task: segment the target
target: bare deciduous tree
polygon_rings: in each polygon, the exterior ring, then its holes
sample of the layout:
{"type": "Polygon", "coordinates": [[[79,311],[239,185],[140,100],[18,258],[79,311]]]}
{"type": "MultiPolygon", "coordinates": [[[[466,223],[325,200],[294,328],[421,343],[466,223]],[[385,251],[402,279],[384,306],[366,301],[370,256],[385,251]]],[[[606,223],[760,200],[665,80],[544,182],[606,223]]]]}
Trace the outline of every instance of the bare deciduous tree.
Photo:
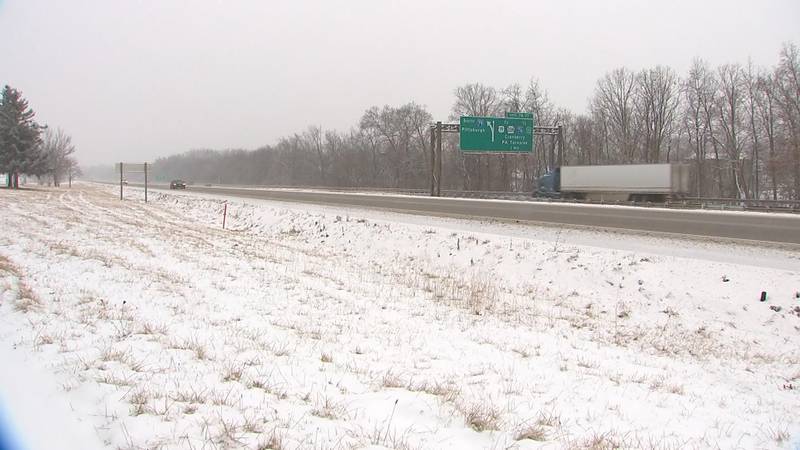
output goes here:
{"type": "Polygon", "coordinates": [[[655,163],[662,161],[662,148],[664,144],[669,142],[673,128],[679,99],[678,90],[678,77],[672,69],[661,65],[651,69],[641,71],[637,77],[638,94],[636,98],[636,108],[638,127],[641,133],[642,161],[648,163],[655,163]]]}
{"type": "Polygon", "coordinates": [[[759,88],[759,80],[764,76],[756,71],[751,60],[749,60],[746,68],[743,73],[745,90],[745,101],[746,121],[749,126],[748,131],[750,147],[751,173],[749,184],[752,198],[761,198],[761,171],[760,144],[759,140],[762,128],[760,124],[761,117],[758,113],[758,105],[762,102],[761,97],[765,94],[759,88]]]}
{"type": "Polygon", "coordinates": [[[590,108],[598,117],[602,118],[607,131],[607,137],[624,162],[631,163],[635,161],[636,145],[634,131],[634,99],[636,88],[636,78],[634,74],[625,68],[621,68],[608,73],[598,81],[595,91],[595,95],[590,108]]]}
{"type": "Polygon", "coordinates": [[[697,193],[701,196],[706,194],[705,176],[707,157],[707,145],[710,139],[710,118],[706,116],[708,109],[704,106],[708,103],[707,98],[713,95],[714,83],[706,65],[702,60],[695,59],[682,88],[684,100],[683,123],[689,145],[693,150],[693,156],[695,160],[696,170],[695,177],[697,185],[697,193]]]}
{"type": "Polygon", "coordinates": [[[45,169],[42,174],[51,176],[54,185],[59,186],[66,176],[68,179],[70,175],[70,169],[74,165],[74,161],[71,155],[75,152],[75,148],[73,144],[70,136],[60,129],[55,130],[47,129],[44,136],[42,147],[45,169]]]}
{"type": "Polygon", "coordinates": [[[755,98],[760,123],[767,140],[769,151],[767,163],[767,172],[769,175],[773,201],[778,199],[777,169],[776,140],[777,135],[776,124],[776,117],[774,105],[774,82],[771,74],[764,74],[758,77],[757,86],[758,93],[755,98]]]}
{"type": "Polygon", "coordinates": [[[742,67],[737,64],[726,64],[718,68],[719,94],[716,107],[719,118],[718,122],[721,138],[720,145],[725,149],[730,165],[733,182],[733,194],[738,198],[747,198],[746,180],[742,174],[745,168],[741,157],[743,144],[741,133],[743,118],[742,110],[744,101],[744,79],[742,67]]]}
{"type": "Polygon", "coordinates": [[[775,98],[779,106],[781,118],[788,130],[789,141],[787,152],[791,155],[788,159],[792,169],[793,185],[792,189],[794,198],[800,198],[800,52],[795,44],[785,44],[781,50],[779,63],[775,71],[774,85],[776,94],[775,98]]]}

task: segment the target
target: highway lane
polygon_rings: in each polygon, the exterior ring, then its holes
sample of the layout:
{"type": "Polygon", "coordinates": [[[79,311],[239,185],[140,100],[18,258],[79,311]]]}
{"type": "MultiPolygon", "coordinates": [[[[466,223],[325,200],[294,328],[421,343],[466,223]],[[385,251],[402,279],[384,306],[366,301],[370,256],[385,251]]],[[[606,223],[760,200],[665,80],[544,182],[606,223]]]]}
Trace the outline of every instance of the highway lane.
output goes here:
{"type": "Polygon", "coordinates": [[[470,218],[518,221],[630,230],[641,232],[667,233],[706,237],[736,239],[781,243],[800,244],[800,217],[783,214],[673,210],[633,207],[614,207],[595,205],[580,205],[557,203],[522,202],[499,200],[474,200],[468,199],[339,193],[223,187],[209,187],[191,186],[188,191],[220,195],[317,204],[372,208],[427,215],[457,216],[470,218]]]}

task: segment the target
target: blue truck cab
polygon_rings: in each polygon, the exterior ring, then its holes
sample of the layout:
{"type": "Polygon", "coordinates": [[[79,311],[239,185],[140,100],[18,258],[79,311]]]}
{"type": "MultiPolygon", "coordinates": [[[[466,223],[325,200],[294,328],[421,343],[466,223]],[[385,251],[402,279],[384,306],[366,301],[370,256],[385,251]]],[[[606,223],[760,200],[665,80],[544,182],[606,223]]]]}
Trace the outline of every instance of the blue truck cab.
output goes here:
{"type": "Polygon", "coordinates": [[[537,186],[536,195],[542,197],[559,198],[561,185],[560,180],[560,168],[556,168],[552,171],[548,172],[539,178],[537,182],[537,186]]]}

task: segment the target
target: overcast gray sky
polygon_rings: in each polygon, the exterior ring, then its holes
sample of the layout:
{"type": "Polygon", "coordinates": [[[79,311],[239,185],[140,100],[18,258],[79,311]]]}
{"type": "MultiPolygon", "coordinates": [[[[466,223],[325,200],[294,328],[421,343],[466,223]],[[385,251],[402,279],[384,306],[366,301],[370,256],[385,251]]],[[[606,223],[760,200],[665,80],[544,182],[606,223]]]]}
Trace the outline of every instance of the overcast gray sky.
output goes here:
{"type": "Polygon", "coordinates": [[[365,109],[374,105],[398,105],[412,100],[426,106],[435,117],[446,119],[453,101],[453,88],[473,81],[501,87],[537,77],[555,103],[583,113],[599,76],[621,65],[636,69],[663,63],[683,74],[695,55],[715,64],[752,60],[759,65],[774,66],[782,42],[800,43],[800,0],[562,1],[415,0],[397,1],[363,0],[339,1],[193,0],[0,0],[0,82],[21,89],[42,122],[72,134],[81,164],[150,160],[194,148],[255,148],[312,125],[343,131],[356,124],[365,109]]]}

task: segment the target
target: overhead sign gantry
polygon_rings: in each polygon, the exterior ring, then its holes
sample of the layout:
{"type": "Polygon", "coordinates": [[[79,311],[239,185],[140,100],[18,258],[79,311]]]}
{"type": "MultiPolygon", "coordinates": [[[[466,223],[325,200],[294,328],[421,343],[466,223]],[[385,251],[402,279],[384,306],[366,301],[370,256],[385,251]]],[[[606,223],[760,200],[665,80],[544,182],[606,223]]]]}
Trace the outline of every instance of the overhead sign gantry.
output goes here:
{"type": "MultiPolygon", "coordinates": [[[[459,123],[447,123],[437,122],[430,125],[431,166],[431,196],[441,196],[442,162],[442,133],[459,133],[459,145],[462,152],[471,154],[490,153],[533,153],[535,136],[547,135],[558,141],[558,151],[559,165],[563,156],[564,146],[563,129],[561,125],[555,126],[535,126],[533,113],[527,112],[507,112],[505,118],[495,117],[461,116],[459,123]]],[[[551,161],[554,161],[553,154],[555,142],[551,151],[551,161]]]]}

